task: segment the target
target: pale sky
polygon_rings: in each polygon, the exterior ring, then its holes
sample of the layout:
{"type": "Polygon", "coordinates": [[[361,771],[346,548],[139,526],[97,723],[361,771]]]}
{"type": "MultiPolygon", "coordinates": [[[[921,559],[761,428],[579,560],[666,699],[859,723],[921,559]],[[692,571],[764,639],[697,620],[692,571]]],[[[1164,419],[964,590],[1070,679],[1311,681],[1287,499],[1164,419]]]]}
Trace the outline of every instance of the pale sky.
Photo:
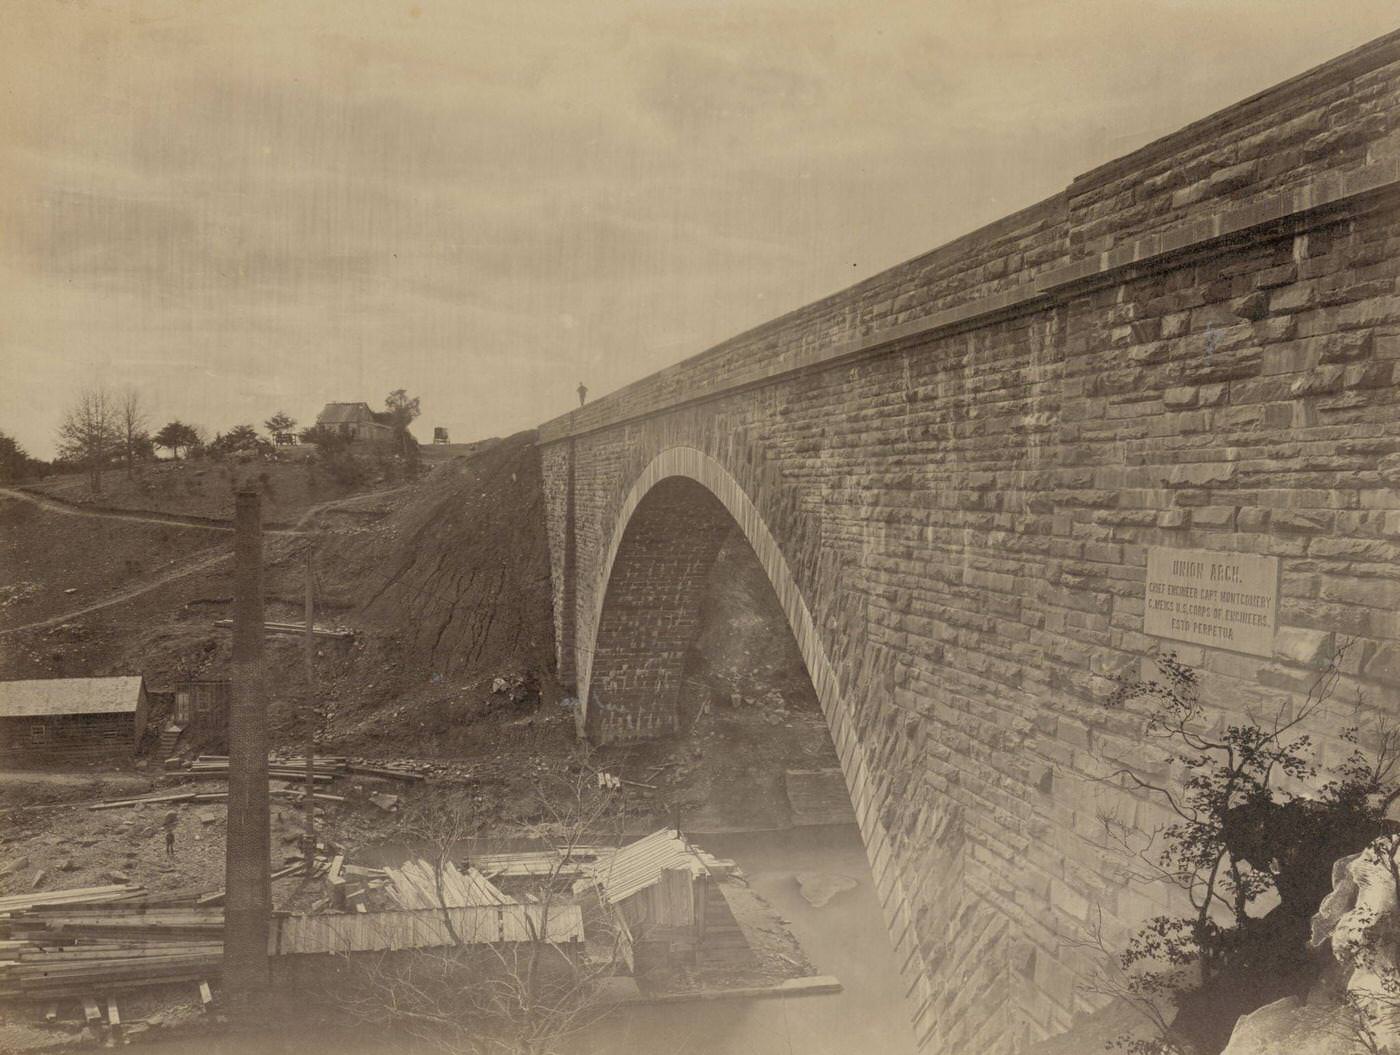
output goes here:
{"type": "Polygon", "coordinates": [[[46,458],[65,402],[92,380],[145,392],[156,425],[176,416],[217,431],[285,409],[307,423],[325,401],[365,400],[377,408],[393,387],[421,396],[420,439],[445,424],[457,441],[516,432],[569,409],[581,379],[596,397],[754,325],[930,249],[1058,190],[1077,174],[1400,26],[1394,0],[1192,0],[1047,2],[684,0],[495,1],[3,0],[0,13],[0,428],[46,458]]]}

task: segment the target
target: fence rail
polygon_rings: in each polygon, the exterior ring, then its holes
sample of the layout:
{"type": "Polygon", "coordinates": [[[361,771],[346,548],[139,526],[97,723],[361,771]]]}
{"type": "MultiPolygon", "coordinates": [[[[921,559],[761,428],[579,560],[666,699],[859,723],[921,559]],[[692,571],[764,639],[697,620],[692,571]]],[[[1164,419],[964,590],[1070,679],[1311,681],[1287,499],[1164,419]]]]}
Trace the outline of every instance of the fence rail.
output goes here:
{"type": "Polygon", "coordinates": [[[455,945],[454,932],[466,944],[517,943],[542,939],[555,943],[580,942],[584,940],[582,913],[578,905],[550,906],[545,933],[545,909],[538,904],[399,910],[379,912],[275,917],[269,937],[272,955],[390,951],[455,945]]]}

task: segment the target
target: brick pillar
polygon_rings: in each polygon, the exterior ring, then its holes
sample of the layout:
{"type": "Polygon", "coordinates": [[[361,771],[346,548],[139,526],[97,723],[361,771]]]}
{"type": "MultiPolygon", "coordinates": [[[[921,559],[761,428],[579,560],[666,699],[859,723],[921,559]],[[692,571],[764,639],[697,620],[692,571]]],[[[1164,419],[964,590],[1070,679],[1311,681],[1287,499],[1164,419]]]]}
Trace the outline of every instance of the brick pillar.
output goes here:
{"type": "Polygon", "coordinates": [[[264,631],[260,497],[256,491],[241,491],[236,494],[233,656],[228,728],[229,763],[225,881],[225,943],[223,979],[231,1010],[250,1024],[256,1024],[256,1007],[268,984],[268,928],[271,903],[269,870],[270,848],[266,703],[262,654],[264,631]]]}
{"type": "Polygon", "coordinates": [[[636,511],[626,529],[608,583],[597,636],[589,690],[588,736],[598,742],[668,736],[678,732],[678,701],[686,654],[698,634],[701,603],[714,560],[734,522],[721,503],[705,487],[687,478],[673,477],[654,486],[636,511]]]}

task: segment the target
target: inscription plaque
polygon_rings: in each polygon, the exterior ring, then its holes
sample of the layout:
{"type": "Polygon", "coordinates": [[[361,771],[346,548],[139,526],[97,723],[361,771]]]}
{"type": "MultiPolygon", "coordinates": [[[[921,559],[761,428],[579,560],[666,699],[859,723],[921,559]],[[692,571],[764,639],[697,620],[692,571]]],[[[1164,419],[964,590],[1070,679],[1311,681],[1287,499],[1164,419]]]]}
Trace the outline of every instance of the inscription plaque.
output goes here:
{"type": "Polygon", "coordinates": [[[1148,550],[1144,630],[1149,635],[1261,656],[1272,656],[1278,605],[1279,561],[1276,557],[1152,546],[1148,550]]]}

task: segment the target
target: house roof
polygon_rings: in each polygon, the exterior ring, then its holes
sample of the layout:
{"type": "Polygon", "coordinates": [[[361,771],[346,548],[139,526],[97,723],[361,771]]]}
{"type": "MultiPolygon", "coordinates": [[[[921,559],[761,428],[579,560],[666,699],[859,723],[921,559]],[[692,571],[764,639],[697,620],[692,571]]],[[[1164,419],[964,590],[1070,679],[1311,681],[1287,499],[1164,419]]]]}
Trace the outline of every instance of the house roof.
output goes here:
{"type": "Polygon", "coordinates": [[[366,421],[372,421],[374,416],[367,403],[359,402],[337,403],[327,403],[318,416],[317,424],[326,424],[355,423],[366,421]]]}
{"type": "Polygon", "coordinates": [[[708,870],[694,849],[672,829],[663,829],[621,848],[608,858],[599,860],[594,869],[594,880],[602,887],[604,900],[613,905],[659,882],[663,870],[685,868],[695,875],[707,874],[708,870]]]}
{"type": "Polygon", "coordinates": [[[143,679],[138,675],[120,677],[44,679],[0,682],[0,717],[23,717],[132,712],[137,709],[143,679]]]}

